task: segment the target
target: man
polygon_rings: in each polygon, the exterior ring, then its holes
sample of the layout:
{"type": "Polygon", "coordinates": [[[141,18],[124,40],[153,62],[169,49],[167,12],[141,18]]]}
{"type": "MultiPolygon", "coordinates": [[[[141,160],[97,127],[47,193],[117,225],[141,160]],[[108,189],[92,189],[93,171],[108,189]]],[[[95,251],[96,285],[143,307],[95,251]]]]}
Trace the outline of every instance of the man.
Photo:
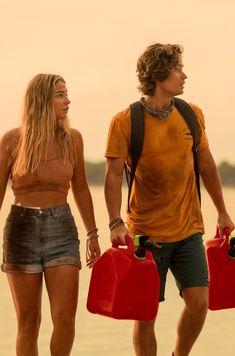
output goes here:
{"type": "MultiPolygon", "coordinates": [[[[105,183],[105,197],[110,220],[111,240],[121,244],[125,244],[124,235],[146,234],[163,246],[155,257],[161,280],[161,288],[159,301],[164,301],[165,280],[169,267],[175,278],[180,294],[183,298],[185,306],[178,323],[176,343],[172,355],[177,356],[184,356],[188,355],[202,328],[206,317],[208,306],[208,274],[202,237],[204,229],[195,177],[192,149],[193,140],[192,135],[186,123],[174,105],[174,97],[183,93],[185,81],[187,77],[183,70],[182,55],[182,46],[156,43],[148,47],[140,57],[137,63],[137,71],[140,84],[139,88],[143,95],[141,101],[144,108],[145,132],[143,148],[138,164],[133,185],[126,228],[120,215],[122,196],[122,180],[125,163],[131,164],[128,154],[128,150],[130,135],[130,112],[129,108],[116,115],[113,119],[110,128],[106,150],[107,164],[105,183]]],[[[224,227],[228,227],[233,230],[234,224],[229,216],[224,203],[220,181],[214,160],[210,151],[205,131],[204,118],[200,109],[196,105],[191,105],[196,115],[199,128],[198,151],[198,162],[200,175],[207,190],[213,201],[218,212],[218,225],[222,234],[224,227]]],[[[133,339],[136,356],[155,356],[157,352],[157,345],[154,330],[154,321],[135,321],[133,339]]]]}

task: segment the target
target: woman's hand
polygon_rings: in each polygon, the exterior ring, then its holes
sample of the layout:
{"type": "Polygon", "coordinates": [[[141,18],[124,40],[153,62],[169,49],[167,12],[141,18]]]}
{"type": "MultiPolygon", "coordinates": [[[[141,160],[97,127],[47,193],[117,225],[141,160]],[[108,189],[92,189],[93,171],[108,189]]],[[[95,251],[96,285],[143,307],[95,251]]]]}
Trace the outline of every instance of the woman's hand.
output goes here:
{"type": "Polygon", "coordinates": [[[99,257],[101,253],[99,245],[98,238],[96,237],[92,237],[94,238],[87,239],[86,254],[86,259],[87,265],[89,268],[93,267],[94,263],[96,262],[99,257]]]}

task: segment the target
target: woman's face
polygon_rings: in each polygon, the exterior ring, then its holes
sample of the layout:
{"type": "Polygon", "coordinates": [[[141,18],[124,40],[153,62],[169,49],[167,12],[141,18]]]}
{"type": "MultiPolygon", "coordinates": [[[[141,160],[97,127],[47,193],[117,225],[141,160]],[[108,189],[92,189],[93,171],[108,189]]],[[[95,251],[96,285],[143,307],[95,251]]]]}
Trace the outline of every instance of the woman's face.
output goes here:
{"type": "Polygon", "coordinates": [[[57,119],[66,119],[69,108],[70,101],[68,98],[67,89],[65,84],[63,81],[59,81],[55,84],[53,98],[54,108],[55,114],[57,119]]]}

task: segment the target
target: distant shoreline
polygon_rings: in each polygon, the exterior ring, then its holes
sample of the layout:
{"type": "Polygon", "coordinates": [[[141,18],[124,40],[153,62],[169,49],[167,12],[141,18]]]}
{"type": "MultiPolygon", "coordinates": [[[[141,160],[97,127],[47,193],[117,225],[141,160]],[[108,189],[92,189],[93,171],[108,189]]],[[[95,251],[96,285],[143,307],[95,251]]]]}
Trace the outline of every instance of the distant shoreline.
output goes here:
{"type": "MultiPolygon", "coordinates": [[[[105,169],[105,161],[102,161],[98,163],[95,163],[88,161],[85,162],[86,167],[86,171],[88,183],[94,185],[103,185],[104,183],[105,169]]],[[[221,181],[223,187],[235,187],[235,166],[225,161],[224,161],[217,165],[221,181]]]]}

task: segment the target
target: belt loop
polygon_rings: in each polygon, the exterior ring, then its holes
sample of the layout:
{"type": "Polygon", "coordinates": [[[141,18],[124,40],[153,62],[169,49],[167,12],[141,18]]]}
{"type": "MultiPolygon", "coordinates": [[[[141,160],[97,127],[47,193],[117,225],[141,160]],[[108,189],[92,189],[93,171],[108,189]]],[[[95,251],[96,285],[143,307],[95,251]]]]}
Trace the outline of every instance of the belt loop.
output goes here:
{"type": "Polygon", "coordinates": [[[27,211],[25,207],[22,207],[20,215],[21,215],[24,219],[27,211]]]}
{"type": "Polygon", "coordinates": [[[53,217],[56,218],[57,218],[58,214],[57,209],[53,208],[51,208],[52,214],[53,217]]]}

